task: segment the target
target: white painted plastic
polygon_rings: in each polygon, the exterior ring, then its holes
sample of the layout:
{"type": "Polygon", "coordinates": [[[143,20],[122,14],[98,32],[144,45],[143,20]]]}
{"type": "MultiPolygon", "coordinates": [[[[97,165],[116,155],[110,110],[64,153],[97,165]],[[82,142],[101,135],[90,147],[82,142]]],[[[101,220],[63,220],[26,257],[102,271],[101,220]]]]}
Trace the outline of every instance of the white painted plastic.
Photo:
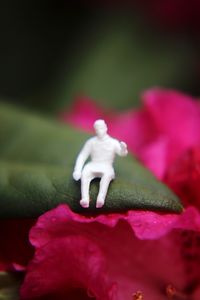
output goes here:
{"type": "Polygon", "coordinates": [[[115,174],[113,164],[116,154],[120,156],[126,156],[128,152],[126,143],[119,141],[111,137],[107,133],[107,126],[104,120],[96,120],[94,123],[94,128],[96,135],[88,140],[87,140],[79,154],[76,161],[73,174],[73,178],[77,181],[81,179],[81,196],[80,205],[85,208],[89,207],[90,200],[89,193],[90,182],[95,178],[101,178],[99,192],[97,198],[96,207],[99,208],[103,206],[105,202],[105,200],[110,182],[115,178],[115,174]],[[86,160],[90,157],[92,160],[85,164],[86,160]]]}

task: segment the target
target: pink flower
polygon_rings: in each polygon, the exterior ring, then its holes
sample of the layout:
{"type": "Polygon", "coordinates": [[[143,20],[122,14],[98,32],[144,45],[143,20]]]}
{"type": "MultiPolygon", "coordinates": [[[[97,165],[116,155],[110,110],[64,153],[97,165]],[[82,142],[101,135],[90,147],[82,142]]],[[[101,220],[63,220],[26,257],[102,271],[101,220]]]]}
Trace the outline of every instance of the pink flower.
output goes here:
{"type": "Polygon", "coordinates": [[[143,163],[156,175],[163,180],[167,168],[174,163],[181,153],[187,149],[200,143],[200,104],[191,97],[176,91],[154,88],[143,93],[142,98],[144,106],[141,110],[132,110],[122,113],[112,113],[104,111],[93,103],[91,100],[79,99],[75,103],[71,111],[62,115],[62,119],[66,122],[70,122],[73,125],[89,131],[91,131],[94,120],[101,117],[105,119],[109,127],[110,134],[119,139],[125,140],[133,153],[138,156],[143,163]]]}
{"type": "Polygon", "coordinates": [[[90,297],[100,300],[134,299],[133,295],[140,291],[145,299],[151,300],[170,299],[189,299],[189,295],[199,292],[200,280],[199,276],[200,258],[200,215],[194,208],[188,208],[182,215],[158,214],[153,212],[135,211],[130,211],[125,214],[118,214],[100,215],[96,217],[86,217],[73,213],[65,204],[60,206],[46,213],[39,218],[37,223],[30,232],[30,239],[36,250],[34,258],[28,267],[28,271],[21,289],[21,299],[90,299],[90,297]],[[170,298],[166,296],[173,292],[188,298],[170,298]]]}
{"type": "Polygon", "coordinates": [[[183,153],[177,160],[168,170],[165,177],[165,183],[172,188],[177,195],[181,198],[185,205],[193,205],[200,208],[200,190],[199,186],[200,180],[200,147],[196,147],[188,150],[183,153]]]}
{"type": "Polygon", "coordinates": [[[163,178],[166,171],[177,159],[185,150],[198,144],[200,140],[200,105],[191,97],[175,91],[171,90],[152,89],[143,94],[144,108],[150,115],[157,131],[156,137],[150,143],[145,145],[141,157],[147,167],[148,167],[161,178],[163,178]],[[158,152],[157,167],[152,160],[156,156],[158,152]]]}
{"type": "Polygon", "coordinates": [[[35,255],[28,267],[27,273],[21,291],[21,299],[84,299],[113,300],[130,299],[139,300],[146,299],[151,300],[172,299],[199,300],[200,294],[200,214],[196,207],[199,207],[199,171],[200,151],[198,147],[200,139],[200,106],[194,99],[181,93],[171,90],[151,89],[142,95],[144,106],[141,110],[133,110],[122,113],[109,113],[98,107],[90,99],[82,99],[77,102],[71,112],[61,116],[67,121],[86,130],[91,131],[94,120],[98,118],[104,118],[108,124],[112,135],[127,142],[130,150],[138,156],[157,176],[161,178],[179,194],[188,207],[181,215],[156,213],[148,211],[132,211],[122,214],[113,214],[101,215],[94,217],[75,214],[66,205],[61,205],[40,217],[30,233],[30,240],[35,249],[35,255]]]}

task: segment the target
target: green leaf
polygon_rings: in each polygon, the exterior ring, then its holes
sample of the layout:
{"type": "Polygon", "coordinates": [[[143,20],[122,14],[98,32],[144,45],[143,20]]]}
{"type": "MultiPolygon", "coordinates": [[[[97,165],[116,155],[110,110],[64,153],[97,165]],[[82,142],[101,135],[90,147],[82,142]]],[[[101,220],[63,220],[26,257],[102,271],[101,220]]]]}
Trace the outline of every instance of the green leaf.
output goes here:
{"type": "Polygon", "coordinates": [[[52,121],[33,116],[7,105],[1,103],[0,110],[0,155],[1,159],[0,166],[0,217],[35,217],[61,203],[68,203],[73,210],[79,212],[106,212],[125,211],[129,209],[146,209],[181,212],[182,207],[176,196],[164,185],[155,179],[154,176],[138,163],[134,158],[130,156],[126,158],[117,158],[115,167],[117,176],[116,180],[111,183],[107,197],[105,206],[101,209],[95,209],[95,201],[98,189],[98,181],[92,182],[91,193],[91,207],[88,209],[84,209],[79,205],[80,195],[80,183],[75,182],[72,178],[72,173],[74,164],[76,157],[84,142],[89,137],[85,133],[77,131],[71,128],[52,121]]]}
{"type": "Polygon", "coordinates": [[[18,300],[19,298],[19,289],[22,281],[21,274],[12,273],[4,272],[0,272],[0,300],[18,300]]]}

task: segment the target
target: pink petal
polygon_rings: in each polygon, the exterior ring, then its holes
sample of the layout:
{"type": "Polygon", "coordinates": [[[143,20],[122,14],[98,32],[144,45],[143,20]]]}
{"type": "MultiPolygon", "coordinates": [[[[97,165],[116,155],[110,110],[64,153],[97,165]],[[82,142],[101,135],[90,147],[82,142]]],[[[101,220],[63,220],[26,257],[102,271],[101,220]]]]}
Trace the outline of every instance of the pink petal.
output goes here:
{"type": "Polygon", "coordinates": [[[21,299],[32,299],[46,295],[50,295],[57,294],[57,298],[59,296],[67,299],[69,295],[75,295],[77,288],[81,291],[86,298],[88,293],[99,299],[105,300],[110,299],[114,299],[114,283],[107,283],[106,276],[105,265],[104,258],[99,248],[94,243],[83,236],[76,235],[70,235],[65,237],[53,239],[50,243],[41,248],[36,251],[35,257],[29,266],[26,278],[21,290],[21,299]]]}
{"type": "Polygon", "coordinates": [[[75,227],[80,225],[77,224],[81,224],[87,228],[92,228],[88,223],[99,223],[111,227],[115,227],[120,220],[126,221],[131,227],[139,239],[157,239],[164,235],[173,229],[178,228],[200,231],[200,217],[198,211],[194,208],[187,208],[181,215],[173,214],[160,214],[149,211],[132,211],[122,214],[115,214],[101,215],[94,217],[88,217],[72,212],[67,205],[59,205],[58,207],[41,216],[38,220],[37,226],[33,227],[30,233],[30,239],[33,246],[40,247],[47,243],[59,233],[59,236],[64,236],[69,233],[68,230],[69,224],[73,223],[75,227]],[[188,223],[185,222],[189,219],[188,223]]]}
{"type": "Polygon", "coordinates": [[[143,98],[145,107],[154,119],[154,121],[157,127],[160,128],[160,131],[167,134],[173,138],[181,140],[186,146],[190,146],[199,142],[200,133],[196,130],[198,129],[200,124],[200,108],[199,103],[195,101],[195,99],[180,92],[173,90],[167,90],[155,88],[147,91],[143,94],[143,98]]]}
{"type": "Polygon", "coordinates": [[[86,97],[77,97],[70,111],[71,112],[67,111],[61,114],[61,119],[62,121],[70,123],[75,126],[83,129],[90,132],[93,128],[93,124],[95,120],[100,118],[104,118],[105,114],[102,109],[95,104],[90,98],[86,97]]]}
{"type": "Polygon", "coordinates": [[[102,299],[100,292],[96,290],[98,275],[102,284],[107,288],[103,291],[108,295],[106,299],[112,299],[108,291],[112,291],[113,283],[116,283],[116,298],[114,292],[110,292],[113,298],[118,300],[123,299],[131,299],[131,295],[140,289],[149,300],[160,300],[165,293],[166,286],[171,283],[179,289],[184,287],[186,280],[184,269],[184,262],[180,250],[181,244],[180,242],[182,229],[196,230],[200,231],[200,218],[199,214],[195,208],[188,208],[182,215],[168,214],[158,214],[153,212],[143,211],[131,211],[126,214],[118,214],[100,215],[96,217],[87,217],[74,213],[65,205],[61,205],[56,208],[46,213],[40,217],[36,225],[32,229],[30,235],[31,242],[37,248],[35,258],[29,269],[22,291],[25,300],[30,295],[32,284],[38,287],[35,295],[50,293],[56,293],[56,291],[61,290],[66,293],[63,289],[63,275],[66,280],[65,285],[70,286],[72,282],[76,282],[78,288],[91,289],[98,299],[102,299]],[[104,271],[99,271],[90,287],[87,275],[84,275],[84,281],[79,276],[79,268],[83,269],[88,275],[93,262],[90,261],[90,256],[86,256],[78,252],[78,256],[75,256],[78,248],[80,252],[85,253],[84,246],[89,244],[98,254],[94,255],[101,261],[100,265],[105,265],[104,271]],[[69,269],[72,263],[74,267],[74,273],[70,277],[64,276],[63,266],[65,271],[69,269]],[[46,277],[50,277],[48,280],[44,279],[41,286],[36,283],[46,277]],[[55,275],[51,275],[50,269],[55,270],[55,275]],[[55,259],[56,266],[53,269],[52,264],[55,259]],[[106,285],[102,278],[106,278],[106,285]],[[74,244],[70,247],[72,240],[74,244]],[[52,285],[54,281],[54,287],[50,288],[52,285]],[[176,232],[171,230],[176,228],[176,232]],[[75,241],[80,244],[77,246],[75,241]],[[71,260],[69,263],[69,256],[71,260]]]}
{"type": "Polygon", "coordinates": [[[186,206],[193,205],[200,209],[200,191],[199,187],[200,177],[200,147],[195,147],[188,150],[184,152],[175,162],[171,167],[169,167],[164,179],[166,184],[172,188],[177,195],[181,198],[183,202],[186,206]]]}
{"type": "Polygon", "coordinates": [[[193,298],[191,299],[195,300],[199,300],[200,298],[200,284],[196,289],[193,294],[193,298]]]}
{"type": "Polygon", "coordinates": [[[63,119],[73,125],[88,131],[92,131],[92,126],[94,121],[99,118],[104,118],[108,125],[110,134],[117,138],[125,141],[128,145],[130,151],[137,155],[153,173],[162,179],[166,170],[178,157],[185,150],[192,146],[198,145],[200,140],[200,105],[195,99],[182,93],[172,90],[153,88],[143,93],[142,98],[144,102],[144,107],[140,110],[132,110],[120,113],[106,112],[89,99],[85,98],[79,98],[74,104],[71,111],[64,113],[63,119]]]}
{"type": "Polygon", "coordinates": [[[87,131],[93,131],[93,124],[95,120],[99,118],[103,118],[107,122],[110,134],[117,138],[121,139],[128,143],[131,150],[135,152],[144,144],[152,140],[153,137],[156,137],[157,130],[154,125],[154,123],[151,127],[151,117],[146,111],[142,111],[132,110],[119,113],[108,111],[106,111],[101,108],[94,102],[88,98],[81,97],[76,99],[71,109],[61,114],[61,119],[65,122],[72,124],[74,126],[87,131]]]}
{"type": "Polygon", "coordinates": [[[169,141],[168,150],[168,159],[167,163],[171,163],[186,149],[192,146],[199,144],[200,138],[200,105],[193,98],[182,93],[178,92],[174,90],[167,90],[155,88],[147,91],[143,94],[143,97],[145,108],[153,118],[156,127],[160,129],[160,134],[167,137],[169,141]]]}
{"type": "Polygon", "coordinates": [[[164,136],[156,139],[152,142],[142,147],[141,148],[138,153],[138,156],[147,168],[153,172],[157,177],[161,179],[164,177],[167,167],[168,167],[167,162],[168,153],[169,145],[169,140],[165,137],[164,136]]]}

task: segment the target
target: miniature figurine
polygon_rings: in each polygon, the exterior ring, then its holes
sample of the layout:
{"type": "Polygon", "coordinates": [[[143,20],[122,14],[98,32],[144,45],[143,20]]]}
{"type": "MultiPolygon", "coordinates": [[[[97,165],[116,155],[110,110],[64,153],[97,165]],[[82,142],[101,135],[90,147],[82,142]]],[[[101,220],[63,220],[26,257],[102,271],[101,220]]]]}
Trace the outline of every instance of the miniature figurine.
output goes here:
{"type": "Polygon", "coordinates": [[[75,165],[73,174],[73,178],[77,181],[81,178],[81,196],[80,205],[85,208],[89,207],[89,192],[90,182],[95,178],[101,178],[99,192],[97,198],[96,207],[99,208],[103,206],[104,204],[108,188],[110,183],[115,177],[115,173],[113,168],[113,164],[116,153],[120,156],[126,156],[128,152],[126,143],[119,141],[111,137],[107,133],[107,126],[104,120],[96,120],[94,123],[94,128],[96,136],[89,139],[86,142],[78,156],[75,165]],[[84,165],[89,156],[91,157],[91,161],[84,165]]]}

